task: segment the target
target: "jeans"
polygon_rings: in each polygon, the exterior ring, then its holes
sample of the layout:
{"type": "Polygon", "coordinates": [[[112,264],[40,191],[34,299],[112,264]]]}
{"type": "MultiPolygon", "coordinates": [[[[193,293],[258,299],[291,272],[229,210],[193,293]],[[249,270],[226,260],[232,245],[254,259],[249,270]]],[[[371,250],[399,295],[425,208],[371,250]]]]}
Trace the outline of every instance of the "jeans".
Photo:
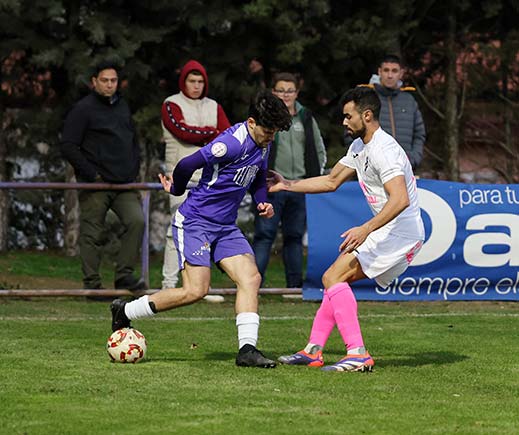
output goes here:
{"type": "Polygon", "coordinates": [[[285,271],[286,284],[288,288],[302,287],[303,250],[302,241],[306,227],[306,213],[305,194],[294,192],[282,191],[268,194],[268,201],[273,205],[275,213],[274,217],[270,219],[262,218],[256,212],[255,223],[255,232],[253,246],[259,271],[263,281],[268,264],[272,245],[276,237],[280,221],[283,240],[283,259],[285,271]]]}

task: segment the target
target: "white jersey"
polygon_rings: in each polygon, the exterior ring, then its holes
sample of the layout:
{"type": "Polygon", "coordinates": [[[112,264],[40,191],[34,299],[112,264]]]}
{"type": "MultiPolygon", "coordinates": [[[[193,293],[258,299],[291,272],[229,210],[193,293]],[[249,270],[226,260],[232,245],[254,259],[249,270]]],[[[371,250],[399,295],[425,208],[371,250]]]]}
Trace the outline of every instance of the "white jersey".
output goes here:
{"type": "Polygon", "coordinates": [[[388,134],[379,127],[374,133],[370,142],[366,144],[359,138],[353,141],[346,155],[338,163],[356,170],[360,186],[374,215],[378,214],[388,201],[388,195],[384,188],[384,184],[397,176],[403,175],[406,183],[410,205],[396,217],[376,231],[390,233],[402,237],[418,240],[424,240],[425,234],[418,203],[416,181],[409,160],[403,149],[392,136],[388,134]]]}

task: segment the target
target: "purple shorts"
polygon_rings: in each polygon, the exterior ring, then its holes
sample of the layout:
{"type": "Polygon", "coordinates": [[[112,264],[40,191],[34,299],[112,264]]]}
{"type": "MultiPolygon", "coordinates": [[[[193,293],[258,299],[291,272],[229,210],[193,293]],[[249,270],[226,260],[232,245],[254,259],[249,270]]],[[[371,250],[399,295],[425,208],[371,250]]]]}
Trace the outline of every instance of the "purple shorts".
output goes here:
{"type": "Polygon", "coordinates": [[[210,267],[212,262],[217,263],[226,258],[243,254],[249,254],[254,255],[252,248],[241,231],[235,224],[231,225],[215,225],[201,220],[186,218],[177,211],[174,219],[172,223],[172,232],[174,241],[178,251],[180,270],[184,269],[184,263],[187,262],[192,265],[210,267]]]}

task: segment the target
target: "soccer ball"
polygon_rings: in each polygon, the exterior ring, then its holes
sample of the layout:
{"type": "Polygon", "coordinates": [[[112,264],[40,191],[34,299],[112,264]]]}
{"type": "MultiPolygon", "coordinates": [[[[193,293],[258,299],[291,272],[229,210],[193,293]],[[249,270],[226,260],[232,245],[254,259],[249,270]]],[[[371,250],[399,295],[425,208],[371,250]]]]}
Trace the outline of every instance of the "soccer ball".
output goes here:
{"type": "Polygon", "coordinates": [[[137,330],[132,328],[122,328],[112,333],[107,342],[107,351],[112,361],[120,363],[136,363],[143,359],[146,353],[147,347],[147,343],[143,334],[137,330]]]}

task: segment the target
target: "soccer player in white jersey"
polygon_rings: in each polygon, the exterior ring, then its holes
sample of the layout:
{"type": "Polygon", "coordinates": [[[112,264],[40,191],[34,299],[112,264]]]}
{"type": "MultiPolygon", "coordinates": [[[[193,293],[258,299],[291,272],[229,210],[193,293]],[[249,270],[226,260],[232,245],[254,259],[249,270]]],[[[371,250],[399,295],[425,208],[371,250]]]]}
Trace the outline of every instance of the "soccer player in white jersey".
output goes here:
{"type": "Polygon", "coordinates": [[[416,181],[407,156],[395,139],[380,128],[378,120],[380,109],[380,101],[374,90],[364,87],[357,87],[346,92],[341,101],[344,117],[343,124],[354,139],[346,156],[339,161],[328,175],[293,181],[286,180],[280,175],[274,172],[269,191],[274,192],[282,190],[309,193],[315,193],[335,191],[339,186],[356,174],[374,217],[359,226],[348,229],[341,235],[344,239],[339,248],[339,256],[323,275],[322,281],[325,288],[321,305],[315,316],[308,344],[304,349],[294,354],[280,357],[279,361],[286,364],[320,367],[326,371],[371,371],[375,362],[366,350],[358,319],[357,302],[349,284],[364,278],[374,279],[384,289],[397,277],[404,272],[423,244],[424,230],[417,198],[416,181]],[[347,355],[334,364],[324,366],[322,351],[331,332],[336,324],[346,346],[347,355]]]}

